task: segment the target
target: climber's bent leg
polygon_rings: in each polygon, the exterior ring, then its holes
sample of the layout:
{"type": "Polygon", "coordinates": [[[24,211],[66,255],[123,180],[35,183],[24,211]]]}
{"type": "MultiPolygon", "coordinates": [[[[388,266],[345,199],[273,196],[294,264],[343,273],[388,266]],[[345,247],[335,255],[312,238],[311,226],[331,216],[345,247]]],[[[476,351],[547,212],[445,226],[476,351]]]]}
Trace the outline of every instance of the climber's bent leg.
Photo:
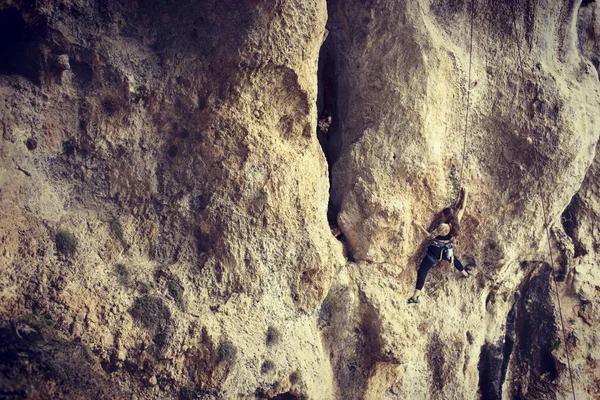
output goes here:
{"type": "Polygon", "coordinates": [[[454,260],[454,267],[459,271],[463,271],[464,267],[458,258],[455,257],[454,260]]]}
{"type": "Polygon", "coordinates": [[[431,268],[435,263],[431,258],[426,255],[421,263],[417,273],[417,277],[416,288],[418,290],[422,290],[423,287],[428,273],[431,268]]]}

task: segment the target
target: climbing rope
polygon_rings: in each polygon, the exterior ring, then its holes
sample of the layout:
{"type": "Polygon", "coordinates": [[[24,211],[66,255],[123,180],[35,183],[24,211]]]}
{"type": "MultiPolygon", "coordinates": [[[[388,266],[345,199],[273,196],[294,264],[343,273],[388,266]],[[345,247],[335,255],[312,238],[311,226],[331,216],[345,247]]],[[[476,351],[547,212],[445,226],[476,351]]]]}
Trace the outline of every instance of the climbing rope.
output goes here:
{"type": "MultiPolygon", "coordinates": [[[[552,270],[552,275],[554,283],[555,294],[558,307],[561,324],[561,328],[566,355],[572,393],[574,400],[576,399],[574,387],[573,376],[570,360],[569,346],[567,340],[561,304],[559,295],[558,284],[556,280],[554,266],[554,259],[551,245],[549,229],[549,220],[546,206],[543,195],[539,170],[539,153],[536,144],[532,141],[535,155],[535,167],[534,169],[538,186],[543,213],[545,230],[549,254],[552,270]]],[[[518,58],[521,77],[521,83],[524,89],[525,98],[527,95],[525,80],[523,68],[523,61],[521,55],[521,46],[517,28],[516,19],[515,3],[512,8],[513,18],[513,25],[515,34],[518,53],[518,58]]]]}
{"type": "Polygon", "coordinates": [[[471,0],[470,35],[469,58],[468,80],[467,93],[467,99],[465,121],[464,136],[461,167],[460,172],[459,189],[462,187],[463,171],[466,155],[467,136],[468,126],[468,120],[470,105],[471,78],[472,58],[473,33],[474,17],[474,0],[471,0]]]}

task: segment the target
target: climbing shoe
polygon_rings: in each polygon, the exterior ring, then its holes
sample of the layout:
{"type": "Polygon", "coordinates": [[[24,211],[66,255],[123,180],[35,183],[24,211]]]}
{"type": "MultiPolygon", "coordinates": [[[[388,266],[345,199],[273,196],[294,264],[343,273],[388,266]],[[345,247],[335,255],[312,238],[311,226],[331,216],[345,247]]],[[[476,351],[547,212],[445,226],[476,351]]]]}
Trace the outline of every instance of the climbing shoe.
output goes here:
{"type": "Polygon", "coordinates": [[[416,299],[412,297],[408,299],[408,304],[418,304],[419,302],[419,298],[417,297],[416,299]]]}
{"type": "Polygon", "coordinates": [[[467,275],[463,277],[468,278],[469,278],[473,275],[472,271],[472,267],[470,266],[466,266],[464,269],[464,270],[467,274],[467,275]]]}

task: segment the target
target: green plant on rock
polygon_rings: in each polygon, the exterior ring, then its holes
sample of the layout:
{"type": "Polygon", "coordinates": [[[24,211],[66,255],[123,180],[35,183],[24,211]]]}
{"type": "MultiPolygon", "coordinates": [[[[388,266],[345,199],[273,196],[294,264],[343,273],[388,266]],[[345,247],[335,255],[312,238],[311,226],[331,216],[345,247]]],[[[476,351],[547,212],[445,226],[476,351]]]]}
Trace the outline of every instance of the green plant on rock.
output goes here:
{"type": "Polygon", "coordinates": [[[55,244],[56,250],[58,254],[67,258],[73,258],[76,253],[78,245],[78,242],[76,238],[73,234],[65,230],[61,230],[56,233],[55,240],[55,244]]]}
{"type": "Polygon", "coordinates": [[[237,349],[231,341],[227,340],[220,343],[217,350],[217,360],[219,363],[223,362],[228,364],[232,364],[235,360],[237,356],[237,349]]]}
{"type": "Polygon", "coordinates": [[[43,313],[39,309],[35,309],[33,314],[26,315],[23,319],[26,323],[36,330],[37,332],[42,333],[49,329],[54,328],[54,321],[49,317],[43,313]]]}
{"type": "Polygon", "coordinates": [[[157,268],[154,273],[154,278],[157,283],[164,282],[168,293],[179,306],[183,308],[183,301],[184,287],[178,277],[173,274],[174,273],[169,272],[168,267],[163,265],[157,268]]]}
{"type": "Polygon", "coordinates": [[[358,371],[360,370],[362,361],[360,356],[358,355],[352,355],[346,359],[346,364],[348,368],[352,371],[358,371]]]}
{"type": "Polygon", "coordinates": [[[138,321],[145,327],[149,329],[156,329],[163,328],[168,325],[168,322],[170,318],[170,313],[168,309],[164,304],[162,299],[158,297],[149,295],[144,295],[144,296],[137,298],[129,311],[134,319],[138,321]]]}

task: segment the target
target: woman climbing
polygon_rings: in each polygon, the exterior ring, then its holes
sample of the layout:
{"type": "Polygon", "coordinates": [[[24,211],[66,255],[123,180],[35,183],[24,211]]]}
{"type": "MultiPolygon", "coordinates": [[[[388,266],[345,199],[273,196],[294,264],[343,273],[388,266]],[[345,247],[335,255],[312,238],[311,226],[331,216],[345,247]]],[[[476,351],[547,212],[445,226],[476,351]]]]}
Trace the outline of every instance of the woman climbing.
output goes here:
{"type": "Polygon", "coordinates": [[[453,256],[453,249],[451,243],[452,238],[458,235],[460,222],[464,212],[467,194],[466,189],[461,188],[458,201],[453,208],[448,207],[442,210],[440,224],[430,233],[415,221],[415,225],[428,235],[431,241],[427,248],[427,254],[421,263],[417,273],[417,277],[416,288],[412,297],[407,300],[409,304],[419,303],[419,295],[424,285],[428,273],[431,267],[443,259],[452,263],[459,272],[465,277],[470,276],[471,267],[464,268],[460,261],[453,256]]]}

